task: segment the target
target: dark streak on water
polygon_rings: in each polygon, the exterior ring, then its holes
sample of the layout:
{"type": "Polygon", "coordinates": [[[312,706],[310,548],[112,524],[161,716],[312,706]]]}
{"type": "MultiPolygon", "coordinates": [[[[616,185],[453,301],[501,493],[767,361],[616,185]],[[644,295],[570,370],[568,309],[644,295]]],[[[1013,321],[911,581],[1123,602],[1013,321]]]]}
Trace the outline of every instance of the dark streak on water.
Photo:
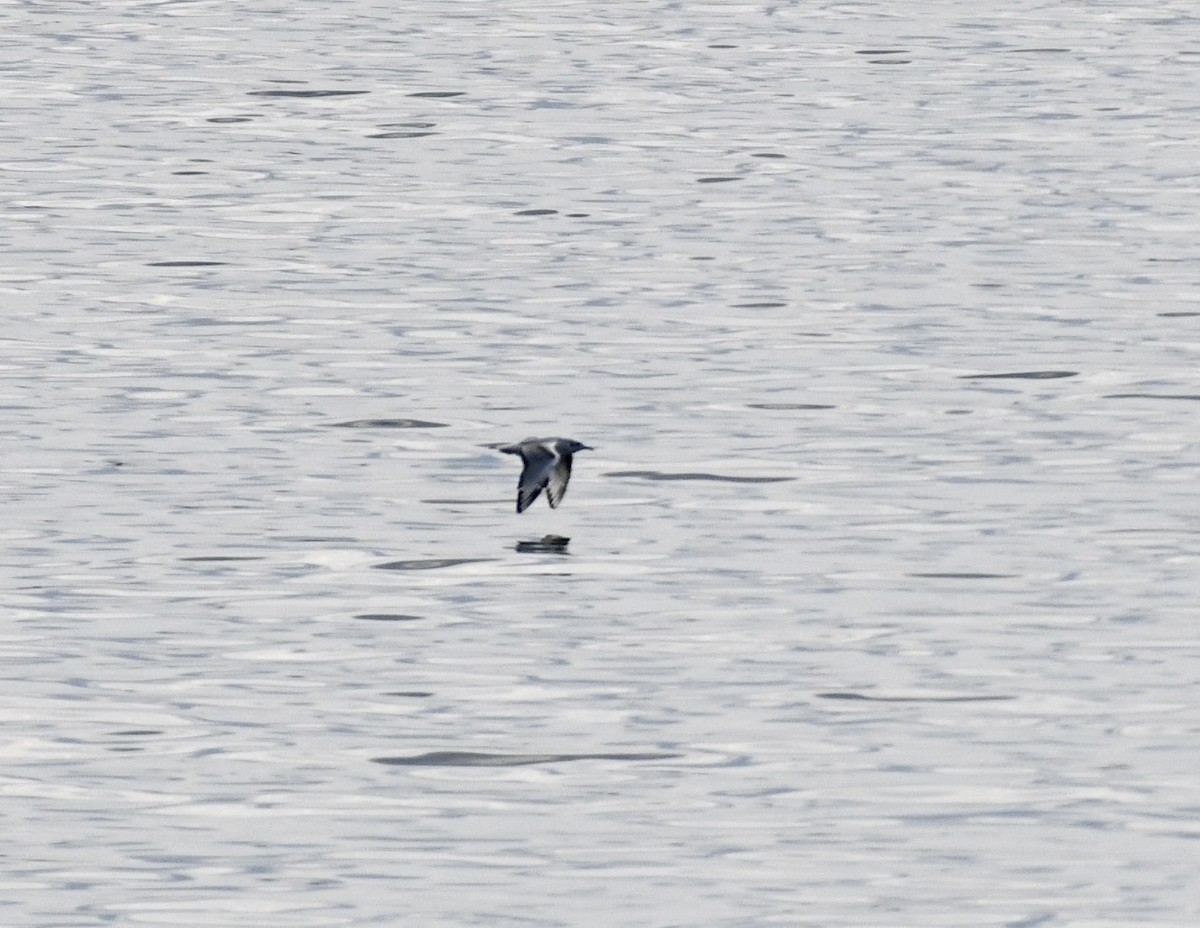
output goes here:
{"type": "Polygon", "coordinates": [[[192,556],[180,558],[181,561],[190,562],[225,562],[248,561],[256,561],[265,560],[264,556],[229,556],[215,555],[213,556],[192,556]]]}
{"type": "Polygon", "coordinates": [[[293,544],[352,545],[358,543],[357,539],[349,536],[333,535],[324,536],[318,535],[283,535],[277,536],[274,540],[284,543],[293,544]]]}
{"type": "Polygon", "coordinates": [[[445,559],[424,559],[402,560],[375,565],[376,569],[404,571],[441,569],[466,564],[488,562],[494,558],[447,558],[445,559]]]}
{"type": "Polygon", "coordinates": [[[423,503],[434,505],[450,505],[455,506],[478,505],[495,505],[499,503],[503,503],[511,505],[511,499],[463,499],[441,498],[428,498],[422,500],[423,503]]]}
{"type": "Polygon", "coordinates": [[[836,408],[836,406],[831,404],[780,403],[754,403],[752,404],[747,404],[749,408],[765,410],[823,410],[836,408]]]}
{"type": "Polygon", "coordinates": [[[965,580],[988,579],[1007,579],[1019,576],[1014,574],[979,573],[971,572],[934,572],[932,573],[914,573],[906,575],[915,578],[938,579],[961,579],[965,580]]]}
{"type": "Polygon", "coordinates": [[[668,473],[646,470],[607,472],[605,476],[615,477],[636,478],[659,481],[711,481],[748,484],[769,483],[792,481],[794,477],[776,477],[732,476],[702,473],[668,473]]]}
{"type": "Polygon", "coordinates": [[[1017,698],[1011,695],[948,696],[937,697],[905,696],[872,696],[851,692],[826,692],[816,694],[818,698],[851,701],[863,701],[897,703],[949,703],[1007,701],[1017,698]]]}
{"type": "Polygon", "coordinates": [[[1140,393],[1121,393],[1117,394],[1109,394],[1104,396],[1105,399],[1156,399],[1179,400],[1189,400],[1193,401],[1200,400],[1200,394],[1162,394],[1140,393]]]}
{"type": "Polygon", "coordinates": [[[1077,376],[1079,372],[1050,370],[1046,371],[1012,372],[962,375],[957,379],[1025,379],[1032,380],[1055,379],[1077,376]]]}
{"type": "Polygon", "coordinates": [[[191,317],[181,320],[182,324],[194,327],[225,326],[276,325],[279,321],[276,317],[238,318],[191,317]]]}
{"type": "Polygon", "coordinates": [[[872,64],[893,65],[903,65],[911,63],[911,59],[891,58],[885,56],[901,55],[909,53],[907,49],[866,49],[854,51],[856,55],[869,57],[868,63],[872,64]]]}
{"type": "Polygon", "coordinates": [[[435,428],[446,427],[446,423],[440,423],[414,419],[394,418],[396,419],[364,419],[335,423],[330,427],[341,428],[354,428],[358,429],[367,428],[406,429],[421,428],[435,428]]]}
{"type": "Polygon", "coordinates": [[[361,620],[395,622],[402,622],[417,621],[423,619],[423,616],[400,614],[369,613],[355,615],[354,618],[361,620]]]}
{"type": "Polygon", "coordinates": [[[172,261],[152,262],[147,264],[148,267],[162,267],[166,268],[175,267],[181,268],[196,267],[223,266],[229,262],[217,261],[191,260],[176,260],[172,261]]]}
{"type": "Polygon", "coordinates": [[[284,98],[318,98],[368,94],[369,90],[266,90],[262,91],[249,91],[248,95],[261,97],[284,98]]]}
{"type": "Polygon", "coordinates": [[[500,754],[446,751],[429,753],[413,756],[372,758],[373,762],[387,765],[404,766],[459,766],[482,767],[509,767],[584,760],[642,761],[671,759],[683,756],[677,753],[651,752],[639,753],[618,753],[540,754],[500,754]]]}

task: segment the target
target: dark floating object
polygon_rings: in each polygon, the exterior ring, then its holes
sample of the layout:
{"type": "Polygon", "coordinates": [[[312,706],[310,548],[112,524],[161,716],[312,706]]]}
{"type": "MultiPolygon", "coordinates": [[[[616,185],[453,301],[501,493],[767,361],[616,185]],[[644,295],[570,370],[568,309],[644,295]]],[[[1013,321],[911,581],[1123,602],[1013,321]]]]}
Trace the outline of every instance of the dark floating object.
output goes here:
{"type": "Polygon", "coordinates": [[[465,92],[449,91],[425,91],[408,94],[409,97],[438,99],[445,98],[450,98],[465,95],[465,92]]]}
{"type": "Polygon", "coordinates": [[[528,438],[520,442],[496,447],[501,452],[520,456],[523,462],[523,468],[519,478],[516,510],[518,514],[528,508],[545,488],[550,508],[557,508],[565,493],[570,479],[574,453],[583,450],[595,450],[573,439],[559,438],[528,438]]]}
{"type": "Polygon", "coordinates": [[[697,179],[697,183],[706,184],[721,183],[738,181],[744,178],[736,176],[713,176],[711,177],[703,177],[697,179]]]}
{"type": "Polygon", "coordinates": [[[914,573],[907,575],[914,578],[935,579],[951,579],[972,580],[995,579],[1009,579],[1019,576],[1015,574],[1007,574],[972,572],[930,572],[928,573],[914,573]]]}
{"type": "Polygon", "coordinates": [[[383,694],[388,696],[410,698],[428,698],[434,694],[430,691],[394,691],[383,694]]]}
{"type": "Polygon", "coordinates": [[[254,117],[244,116],[231,116],[229,117],[212,117],[205,120],[214,124],[234,124],[252,121],[254,117]]]}
{"type": "Polygon", "coordinates": [[[749,484],[783,482],[795,480],[791,477],[777,477],[731,476],[703,473],[667,473],[655,471],[648,471],[637,470],[631,471],[608,472],[605,476],[639,478],[658,481],[711,481],[749,484]]]}
{"type": "Polygon", "coordinates": [[[1071,371],[1033,371],[962,375],[957,379],[1013,379],[1042,380],[1063,378],[1077,376],[1079,372],[1071,371]]]}
{"type": "Polygon", "coordinates": [[[355,615],[354,618],[361,620],[395,622],[405,622],[422,620],[422,616],[399,614],[368,613],[355,615]]]}
{"type": "Polygon", "coordinates": [[[1110,394],[1103,397],[1106,399],[1156,399],[1179,400],[1200,400],[1200,394],[1161,394],[1139,393],[1123,393],[1119,394],[1110,394]]]}
{"type": "Polygon", "coordinates": [[[342,428],[382,428],[401,429],[446,427],[446,424],[416,419],[409,419],[397,418],[395,419],[362,419],[336,423],[331,427],[342,428]]]}
{"type": "Polygon", "coordinates": [[[447,558],[445,559],[423,559],[401,560],[375,565],[377,569],[404,571],[441,569],[466,564],[486,562],[495,559],[489,558],[447,558]]]}
{"type": "Polygon", "coordinates": [[[759,153],[753,153],[752,157],[771,159],[784,159],[788,156],[780,153],[768,152],[763,152],[759,153]]]}
{"type": "Polygon", "coordinates": [[[852,692],[828,692],[815,694],[820,698],[853,701],[863,701],[897,703],[945,703],[1006,701],[1017,698],[1011,695],[948,696],[936,697],[873,696],[852,692]]]}
{"type": "Polygon", "coordinates": [[[551,534],[546,534],[541,539],[520,541],[515,546],[516,551],[523,553],[565,553],[570,540],[568,537],[551,534]]]}
{"type": "Polygon", "coordinates": [[[146,265],[150,267],[175,267],[179,268],[200,267],[222,266],[228,263],[221,261],[189,260],[172,260],[174,261],[152,262],[146,265]]]}
{"type": "Polygon", "coordinates": [[[368,94],[369,90],[264,90],[262,91],[250,91],[247,95],[263,97],[284,98],[316,98],[368,94]]]}
{"type": "Polygon", "coordinates": [[[533,209],[522,210],[515,213],[518,216],[536,216],[553,215],[558,213],[558,211],[554,209],[540,209],[537,208],[533,209]]]}
{"type": "Polygon", "coordinates": [[[607,760],[630,761],[664,760],[682,757],[677,753],[651,752],[639,753],[520,754],[503,754],[444,751],[404,757],[384,757],[371,759],[376,763],[398,766],[454,766],[477,767],[510,767],[584,760],[607,760]]]}
{"type": "Polygon", "coordinates": [[[1200,316],[1200,312],[1192,311],[1171,311],[1169,312],[1161,312],[1156,314],[1157,316],[1167,318],[1183,318],[1200,316]]]}
{"type": "Polygon", "coordinates": [[[762,309],[783,308],[789,305],[785,302],[751,302],[753,303],[734,304],[732,308],[745,309],[762,309]]]}
{"type": "Polygon", "coordinates": [[[767,410],[823,410],[836,408],[836,405],[825,404],[785,403],[756,403],[754,404],[748,404],[748,408],[767,410]]]}

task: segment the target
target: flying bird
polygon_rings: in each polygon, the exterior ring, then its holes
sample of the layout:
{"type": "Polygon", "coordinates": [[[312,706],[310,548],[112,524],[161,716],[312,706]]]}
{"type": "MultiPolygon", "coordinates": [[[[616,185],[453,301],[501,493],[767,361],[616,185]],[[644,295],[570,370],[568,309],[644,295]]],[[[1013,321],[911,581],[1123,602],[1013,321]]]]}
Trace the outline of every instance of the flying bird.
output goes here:
{"type": "Polygon", "coordinates": [[[518,455],[522,458],[523,466],[518,485],[517,512],[521,513],[534,502],[544,488],[547,492],[547,498],[551,508],[557,508],[566,491],[571,473],[573,454],[582,450],[595,450],[573,439],[557,438],[528,438],[520,442],[497,447],[500,452],[518,455]]]}

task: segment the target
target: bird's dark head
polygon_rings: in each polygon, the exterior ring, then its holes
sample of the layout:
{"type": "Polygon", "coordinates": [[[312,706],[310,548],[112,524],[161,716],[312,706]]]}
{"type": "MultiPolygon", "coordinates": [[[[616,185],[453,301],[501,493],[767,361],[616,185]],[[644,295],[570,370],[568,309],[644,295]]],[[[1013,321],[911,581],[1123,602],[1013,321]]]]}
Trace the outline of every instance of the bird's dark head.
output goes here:
{"type": "Polygon", "coordinates": [[[566,439],[561,442],[560,449],[562,453],[573,454],[582,450],[594,450],[592,447],[574,440],[566,439]]]}

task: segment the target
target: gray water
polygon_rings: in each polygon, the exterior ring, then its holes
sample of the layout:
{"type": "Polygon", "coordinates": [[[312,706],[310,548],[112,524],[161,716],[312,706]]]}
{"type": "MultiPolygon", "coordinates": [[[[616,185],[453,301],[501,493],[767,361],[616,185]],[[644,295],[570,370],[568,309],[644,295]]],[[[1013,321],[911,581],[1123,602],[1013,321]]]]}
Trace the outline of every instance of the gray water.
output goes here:
{"type": "Polygon", "coordinates": [[[200,2],[14,3],[4,6],[0,85],[0,399],[4,454],[0,925],[254,926],[1181,926],[1200,923],[1199,547],[1199,21],[1193,3],[895,3],[346,3],[275,5],[200,2]],[[489,447],[534,434],[586,441],[563,506],[514,514],[518,462],[489,447]]]}

